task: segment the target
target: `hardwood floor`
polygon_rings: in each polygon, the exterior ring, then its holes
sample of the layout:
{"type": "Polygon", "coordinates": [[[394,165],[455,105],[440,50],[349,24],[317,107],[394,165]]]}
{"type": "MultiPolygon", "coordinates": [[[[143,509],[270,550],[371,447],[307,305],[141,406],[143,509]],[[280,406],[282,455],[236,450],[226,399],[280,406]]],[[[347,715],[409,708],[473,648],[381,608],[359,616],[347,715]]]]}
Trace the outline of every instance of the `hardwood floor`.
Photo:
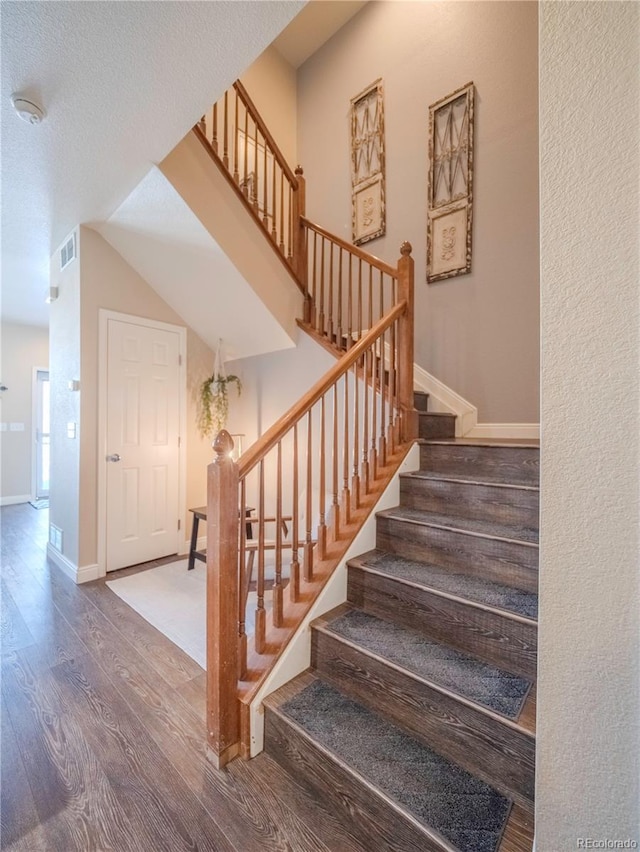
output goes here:
{"type": "Polygon", "coordinates": [[[343,828],[330,809],[322,805],[265,754],[248,763],[236,761],[225,771],[216,771],[206,759],[204,725],[204,673],[198,665],[108,590],[103,580],[78,587],[45,559],[48,513],[25,504],[2,508],[2,651],[1,848],[7,852],[46,852],[219,850],[223,852],[327,852],[364,852],[365,847],[343,828]]]}

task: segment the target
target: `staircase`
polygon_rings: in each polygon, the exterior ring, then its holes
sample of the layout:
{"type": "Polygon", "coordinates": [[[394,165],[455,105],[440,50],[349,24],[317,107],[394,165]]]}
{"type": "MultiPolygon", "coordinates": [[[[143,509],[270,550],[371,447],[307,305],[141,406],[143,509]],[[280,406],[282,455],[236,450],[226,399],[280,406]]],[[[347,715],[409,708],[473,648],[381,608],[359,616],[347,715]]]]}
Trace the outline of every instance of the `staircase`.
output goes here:
{"type": "Polygon", "coordinates": [[[349,562],[347,603],[312,623],[312,667],[266,699],[265,749],[302,784],[343,817],[344,825],[367,850],[457,850],[461,852],[523,852],[532,848],[533,826],[538,529],[538,446],[515,443],[454,439],[454,417],[428,413],[426,395],[418,394],[421,470],[401,477],[400,506],[377,514],[377,548],[349,562]]]}

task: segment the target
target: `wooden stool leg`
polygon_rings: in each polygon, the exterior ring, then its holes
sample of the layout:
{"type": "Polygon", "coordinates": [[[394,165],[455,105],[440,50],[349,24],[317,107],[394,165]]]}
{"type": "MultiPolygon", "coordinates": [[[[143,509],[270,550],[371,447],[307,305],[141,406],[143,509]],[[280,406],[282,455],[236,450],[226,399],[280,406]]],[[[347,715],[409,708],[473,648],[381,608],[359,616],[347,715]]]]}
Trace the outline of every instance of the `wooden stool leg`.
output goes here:
{"type": "Polygon", "coordinates": [[[252,581],[252,577],[254,565],[255,551],[252,550],[248,553],[247,562],[246,580],[245,587],[243,590],[244,598],[244,604],[245,610],[248,597],[250,586],[252,581]]]}
{"type": "Polygon", "coordinates": [[[193,520],[188,563],[188,570],[193,570],[195,566],[195,553],[197,548],[199,521],[199,517],[194,514],[193,520]]]}

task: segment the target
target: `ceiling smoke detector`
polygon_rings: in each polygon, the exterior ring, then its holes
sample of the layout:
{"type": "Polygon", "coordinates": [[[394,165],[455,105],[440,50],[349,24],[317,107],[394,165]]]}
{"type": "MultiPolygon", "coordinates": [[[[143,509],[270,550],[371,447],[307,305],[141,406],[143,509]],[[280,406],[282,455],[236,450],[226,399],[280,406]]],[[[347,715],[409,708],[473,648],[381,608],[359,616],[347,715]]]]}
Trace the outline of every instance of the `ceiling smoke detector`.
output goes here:
{"type": "Polygon", "coordinates": [[[20,118],[26,122],[32,124],[38,124],[45,118],[45,112],[39,105],[15,93],[11,98],[12,105],[20,118]]]}

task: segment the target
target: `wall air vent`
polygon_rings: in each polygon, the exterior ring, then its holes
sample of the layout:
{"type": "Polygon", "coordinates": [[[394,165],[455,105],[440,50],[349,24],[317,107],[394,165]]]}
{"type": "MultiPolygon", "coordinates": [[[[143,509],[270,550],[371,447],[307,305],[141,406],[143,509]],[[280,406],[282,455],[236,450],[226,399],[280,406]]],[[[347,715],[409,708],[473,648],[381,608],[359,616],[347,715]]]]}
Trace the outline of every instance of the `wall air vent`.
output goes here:
{"type": "Polygon", "coordinates": [[[63,244],[61,251],[61,269],[63,269],[76,258],[76,247],[75,234],[72,234],[70,238],[63,244]]]}

